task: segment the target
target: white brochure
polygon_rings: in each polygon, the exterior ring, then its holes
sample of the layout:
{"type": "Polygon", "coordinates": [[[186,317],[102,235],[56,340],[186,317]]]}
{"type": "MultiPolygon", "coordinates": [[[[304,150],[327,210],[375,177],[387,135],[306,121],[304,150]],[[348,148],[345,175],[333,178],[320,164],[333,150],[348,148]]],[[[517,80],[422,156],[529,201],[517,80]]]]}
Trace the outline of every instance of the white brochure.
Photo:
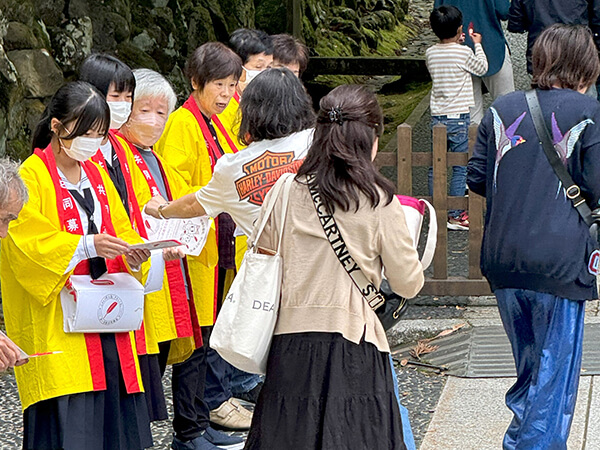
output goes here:
{"type": "Polygon", "coordinates": [[[149,241],[154,241],[174,239],[185,245],[182,248],[185,254],[193,256],[198,256],[204,247],[212,222],[212,217],[204,216],[188,219],[157,219],[142,212],[144,223],[146,226],[149,241]]]}

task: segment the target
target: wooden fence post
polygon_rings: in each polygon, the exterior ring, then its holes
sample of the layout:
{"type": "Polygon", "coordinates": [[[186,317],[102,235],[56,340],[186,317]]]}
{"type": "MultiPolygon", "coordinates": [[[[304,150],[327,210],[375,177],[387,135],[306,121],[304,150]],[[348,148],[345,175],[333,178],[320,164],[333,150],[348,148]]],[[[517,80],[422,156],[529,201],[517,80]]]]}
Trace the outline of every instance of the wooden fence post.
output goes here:
{"type": "Polygon", "coordinates": [[[445,125],[438,124],[433,127],[433,205],[437,213],[438,230],[437,243],[437,250],[434,257],[433,266],[433,278],[438,279],[446,279],[448,275],[447,258],[447,209],[448,211],[447,198],[447,134],[445,125]]]}
{"type": "Polygon", "coordinates": [[[397,192],[402,195],[412,196],[412,127],[405,123],[403,123],[397,127],[398,152],[397,150],[397,192]]]}
{"type": "MultiPolygon", "coordinates": [[[[480,267],[480,257],[481,245],[483,234],[483,198],[469,190],[468,208],[469,210],[469,230],[468,234],[469,258],[469,268],[468,279],[482,279],[480,267]]],[[[472,155],[477,135],[478,126],[472,125],[469,129],[469,157],[472,155]]]]}

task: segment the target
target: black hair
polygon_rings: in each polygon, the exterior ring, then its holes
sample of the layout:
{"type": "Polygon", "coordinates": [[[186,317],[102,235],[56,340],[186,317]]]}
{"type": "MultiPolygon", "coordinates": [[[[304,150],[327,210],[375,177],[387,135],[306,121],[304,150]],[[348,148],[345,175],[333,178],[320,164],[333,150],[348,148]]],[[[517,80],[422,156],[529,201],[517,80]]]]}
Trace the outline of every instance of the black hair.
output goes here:
{"type": "Polygon", "coordinates": [[[299,64],[299,75],[301,75],[307,67],[309,59],[309,51],[306,45],[296,38],[288,34],[279,34],[273,36],[273,60],[285,65],[295,63],[299,64]]]}
{"type": "Polygon", "coordinates": [[[78,136],[82,136],[90,130],[95,130],[104,136],[108,134],[110,123],[110,111],[104,96],[91,84],[81,81],[68,83],[60,88],[51,99],[34,131],[32,146],[34,150],[37,148],[44,149],[50,144],[52,137],[51,122],[52,118],[58,119],[63,126],[74,121],[69,130],[65,129],[69,134],[63,138],[70,140],[78,136]]]}
{"type": "Polygon", "coordinates": [[[246,88],[240,102],[241,121],[238,136],[242,143],[247,144],[256,141],[275,139],[287,136],[314,126],[315,118],[311,99],[299,79],[289,70],[285,68],[272,68],[261,72],[246,88]]]}
{"type": "Polygon", "coordinates": [[[455,37],[458,33],[458,31],[463,22],[463,16],[461,11],[456,7],[449,5],[443,5],[433,10],[430,16],[430,24],[433,31],[440,40],[449,39],[455,37]]]}
{"type": "Polygon", "coordinates": [[[242,28],[234,31],[229,40],[229,47],[242,59],[242,63],[246,64],[251,56],[263,53],[267,55],[273,54],[273,45],[271,36],[263,31],[254,29],[248,29],[242,28]]]}
{"type": "Polygon", "coordinates": [[[374,209],[384,197],[388,204],[392,201],[395,187],[379,173],[372,162],[372,152],[375,139],[383,133],[383,115],[374,93],[364,86],[352,85],[343,85],[334,89],[321,100],[313,141],[304,162],[298,171],[297,178],[310,174],[316,175],[316,183],[323,202],[333,213],[338,206],[342,211],[347,211],[353,206],[357,211],[360,206],[360,193],[364,194],[374,209]]]}
{"type": "Polygon", "coordinates": [[[80,67],[80,80],[90,83],[94,86],[106,97],[111,84],[115,84],[115,89],[119,92],[131,92],[133,96],[135,89],[135,78],[130,67],[118,59],[110,55],[101,53],[97,53],[89,56],[84,60],[80,67]]]}
{"type": "Polygon", "coordinates": [[[242,72],[242,62],[240,57],[232,50],[220,42],[207,42],[196,49],[188,59],[185,68],[185,73],[189,80],[197,85],[197,89],[201,91],[207,83],[214,80],[219,80],[232,76],[238,81],[242,72]]]}

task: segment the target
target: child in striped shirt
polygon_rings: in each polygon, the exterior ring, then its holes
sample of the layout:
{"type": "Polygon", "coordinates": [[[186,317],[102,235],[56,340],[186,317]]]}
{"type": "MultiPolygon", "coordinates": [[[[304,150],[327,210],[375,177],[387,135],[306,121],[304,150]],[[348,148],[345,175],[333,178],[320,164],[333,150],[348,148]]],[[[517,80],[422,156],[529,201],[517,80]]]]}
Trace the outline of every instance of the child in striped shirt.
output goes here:
{"type": "MultiPolygon", "coordinates": [[[[484,75],[488,69],[488,63],[481,43],[482,37],[471,28],[467,30],[475,45],[475,54],[469,47],[462,45],[463,37],[462,12],[454,6],[441,6],[433,10],[430,16],[431,28],[439,39],[439,43],[426,50],[426,63],[433,82],[430,104],[432,119],[431,125],[442,124],[447,127],[447,149],[452,152],[468,152],[468,128],[470,124],[469,110],[474,104],[473,86],[471,74],[478,76],[484,75]]],[[[450,196],[463,196],[466,188],[466,166],[454,166],[450,186],[450,196]]],[[[468,229],[469,224],[467,211],[451,210],[448,213],[448,228],[456,230],[468,229]]],[[[432,168],[429,170],[429,190],[432,195],[432,168]]]]}

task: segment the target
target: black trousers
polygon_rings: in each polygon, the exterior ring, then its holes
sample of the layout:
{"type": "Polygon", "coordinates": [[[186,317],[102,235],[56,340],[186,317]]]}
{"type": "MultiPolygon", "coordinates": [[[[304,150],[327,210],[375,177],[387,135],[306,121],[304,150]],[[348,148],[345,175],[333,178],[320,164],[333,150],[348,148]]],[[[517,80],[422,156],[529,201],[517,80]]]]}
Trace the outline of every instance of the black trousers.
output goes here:
{"type": "Polygon", "coordinates": [[[203,347],[195,350],[185,362],[173,365],[172,376],[172,384],[174,413],[173,426],[176,438],[184,441],[188,441],[200,436],[209,425],[209,410],[204,400],[207,362],[206,357],[211,327],[202,327],[203,347]]]}

